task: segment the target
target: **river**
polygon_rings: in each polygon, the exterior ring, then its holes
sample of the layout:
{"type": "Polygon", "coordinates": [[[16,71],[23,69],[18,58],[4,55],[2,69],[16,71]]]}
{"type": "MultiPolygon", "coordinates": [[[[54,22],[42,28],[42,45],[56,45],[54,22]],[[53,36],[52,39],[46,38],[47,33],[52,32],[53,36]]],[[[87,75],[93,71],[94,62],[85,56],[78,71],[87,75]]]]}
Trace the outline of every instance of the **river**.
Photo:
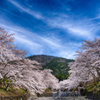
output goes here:
{"type": "Polygon", "coordinates": [[[72,92],[68,91],[69,92],[62,92],[56,93],[58,92],[53,92],[51,96],[51,93],[48,97],[48,94],[41,97],[30,97],[29,100],[88,100],[90,99],[86,99],[84,96],[80,96],[80,95],[76,97],[74,95],[72,92]]]}

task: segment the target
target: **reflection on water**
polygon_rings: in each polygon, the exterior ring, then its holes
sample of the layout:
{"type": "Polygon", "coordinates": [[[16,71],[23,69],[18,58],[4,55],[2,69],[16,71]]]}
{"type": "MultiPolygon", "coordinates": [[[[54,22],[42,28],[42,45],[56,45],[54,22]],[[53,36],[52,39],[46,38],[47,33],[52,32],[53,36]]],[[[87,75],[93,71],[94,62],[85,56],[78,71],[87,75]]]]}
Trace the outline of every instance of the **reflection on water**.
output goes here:
{"type": "Polygon", "coordinates": [[[73,92],[67,91],[69,92],[65,92],[59,91],[61,92],[54,92],[49,94],[49,93],[42,95],[42,97],[39,97],[33,98],[32,97],[28,100],[89,100],[84,97],[80,96],[75,97],[73,92]]]}
{"type": "Polygon", "coordinates": [[[84,97],[76,97],[78,98],[72,97],[41,97],[37,98],[31,98],[28,100],[87,100],[89,99],[85,99],[84,97]]]}
{"type": "Polygon", "coordinates": [[[32,98],[29,100],[76,100],[73,98],[69,98],[71,97],[65,98],[61,98],[49,97],[41,97],[37,98],[32,98]]]}

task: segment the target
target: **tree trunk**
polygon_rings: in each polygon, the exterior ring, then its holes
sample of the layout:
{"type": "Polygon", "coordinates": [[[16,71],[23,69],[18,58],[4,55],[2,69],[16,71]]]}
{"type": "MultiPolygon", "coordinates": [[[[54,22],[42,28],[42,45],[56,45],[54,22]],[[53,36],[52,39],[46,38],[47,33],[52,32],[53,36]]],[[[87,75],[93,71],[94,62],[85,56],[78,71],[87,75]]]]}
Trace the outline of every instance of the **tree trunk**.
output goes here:
{"type": "Polygon", "coordinates": [[[8,83],[6,86],[5,90],[8,91],[8,88],[10,84],[8,83]]]}
{"type": "Polygon", "coordinates": [[[95,74],[93,74],[90,70],[91,75],[92,74],[94,81],[94,82],[97,88],[97,82],[95,74]]]}
{"type": "Polygon", "coordinates": [[[100,71],[99,73],[100,70],[98,69],[96,69],[96,70],[98,74],[98,78],[100,82],[100,71]]]}
{"type": "Polygon", "coordinates": [[[8,88],[10,84],[9,83],[5,83],[5,81],[3,80],[6,92],[7,90],[8,92],[8,88]]]}

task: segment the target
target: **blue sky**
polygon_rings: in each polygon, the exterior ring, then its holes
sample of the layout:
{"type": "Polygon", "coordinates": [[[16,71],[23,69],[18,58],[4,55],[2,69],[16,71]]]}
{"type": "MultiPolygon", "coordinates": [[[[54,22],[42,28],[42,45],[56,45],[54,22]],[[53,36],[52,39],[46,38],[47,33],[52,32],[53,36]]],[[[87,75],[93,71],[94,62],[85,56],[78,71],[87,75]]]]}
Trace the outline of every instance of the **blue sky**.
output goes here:
{"type": "Polygon", "coordinates": [[[100,0],[0,0],[0,27],[2,27],[6,29],[9,33],[15,33],[15,45],[19,48],[27,51],[28,52],[27,56],[34,55],[38,55],[42,54],[68,58],[74,58],[75,51],[79,50],[79,46],[80,47],[83,40],[92,40],[95,38],[99,38],[100,36],[100,0]]]}

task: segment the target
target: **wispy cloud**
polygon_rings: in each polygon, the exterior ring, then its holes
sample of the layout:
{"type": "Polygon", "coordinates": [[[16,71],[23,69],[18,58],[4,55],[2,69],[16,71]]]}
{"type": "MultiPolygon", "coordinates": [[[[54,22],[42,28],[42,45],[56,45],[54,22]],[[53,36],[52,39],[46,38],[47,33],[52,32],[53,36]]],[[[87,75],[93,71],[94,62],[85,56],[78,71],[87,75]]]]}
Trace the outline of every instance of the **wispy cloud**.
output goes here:
{"type": "Polygon", "coordinates": [[[66,58],[71,58],[71,59],[75,58],[75,56],[76,52],[74,51],[77,51],[81,45],[81,43],[70,42],[66,44],[67,45],[62,47],[64,48],[60,50],[59,53],[60,56],[66,58]]]}
{"type": "Polygon", "coordinates": [[[56,41],[51,38],[45,37],[40,36],[33,32],[28,31],[20,27],[15,27],[14,29],[14,27],[10,25],[10,28],[9,26],[4,24],[0,24],[0,26],[5,27],[9,32],[10,33],[16,33],[14,37],[15,37],[15,45],[22,49],[26,50],[27,51],[32,55],[35,54],[44,54],[49,51],[46,50],[50,50],[49,49],[53,51],[55,56],[58,56],[68,58],[73,58],[73,57],[75,53],[76,48],[80,46],[79,45],[78,43],[77,45],[73,43],[69,43],[65,46],[62,44],[58,42],[60,41],[56,41]]]}
{"type": "Polygon", "coordinates": [[[89,19],[89,20],[93,20],[100,19],[100,14],[95,17],[89,19]]]}
{"type": "Polygon", "coordinates": [[[91,21],[90,23],[88,19],[82,19],[81,21],[75,20],[77,21],[69,20],[69,17],[66,17],[66,19],[61,16],[57,17],[54,17],[56,18],[50,19],[48,21],[48,25],[53,26],[51,27],[58,28],[64,30],[65,30],[66,33],[69,34],[67,33],[74,35],[78,37],[89,38],[87,39],[92,39],[96,36],[93,35],[93,30],[90,30],[94,28],[92,27],[90,27],[91,21]]]}
{"type": "Polygon", "coordinates": [[[81,27],[69,27],[68,30],[71,34],[73,34],[77,36],[82,36],[86,38],[86,37],[90,39],[92,39],[94,36],[90,33],[92,32],[86,29],[82,29],[81,27]]]}
{"type": "MultiPolygon", "coordinates": [[[[15,6],[22,11],[26,12],[27,14],[31,15],[36,18],[41,20],[50,26],[55,27],[53,28],[58,28],[62,29],[68,33],[74,35],[78,37],[82,37],[91,39],[95,37],[94,36],[91,30],[91,28],[90,30],[87,23],[85,23],[89,20],[87,20],[82,19],[81,21],[76,20],[76,21],[69,20],[69,16],[65,14],[59,14],[61,15],[57,14],[60,16],[56,17],[52,18],[54,19],[43,16],[39,13],[29,9],[30,8],[27,8],[21,5],[17,2],[12,0],[7,0],[15,6]],[[84,25],[86,27],[83,27],[83,23],[84,25]],[[82,24],[79,24],[80,23],[82,24]]],[[[98,16],[97,18],[99,18],[98,16]]]]}
{"type": "MultiPolygon", "coordinates": [[[[7,0],[15,6],[19,8],[17,9],[19,9],[29,14],[38,19],[42,20],[49,25],[56,28],[60,28],[66,31],[67,33],[69,31],[70,34],[80,37],[78,36],[86,37],[84,38],[88,37],[86,38],[91,38],[95,37],[92,35],[90,30],[82,27],[79,25],[80,26],[76,25],[78,26],[75,25],[79,23],[77,21],[77,23],[73,21],[74,22],[68,21],[69,19],[68,15],[64,14],[59,15],[59,17],[56,17],[52,19],[50,18],[46,18],[43,16],[41,14],[29,9],[29,8],[24,7],[18,3],[12,0],[7,0]],[[44,20],[47,19],[47,21],[44,20]]],[[[83,25],[83,20],[82,23],[83,25]]]]}
{"type": "Polygon", "coordinates": [[[24,49],[29,53],[27,54],[31,53],[29,54],[35,54],[33,53],[39,54],[43,53],[42,50],[42,45],[31,40],[22,35],[23,36],[19,35],[15,35],[14,38],[15,36],[15,45],[17,46],[19,44],[21,49],[25,48],[24,49]]]}
{"type": "MultiPolygon", "coordinates": [[[[86,15],[85,17],[84,14],[87,14],[87,11],[83,12],[82,11],[81,9],[71,9],[75,7],[75,5],[73,5],[74,1],[72,0],[72,5],[71,3],[70,5],[67,0],[65,3],[63,3],[59,1],[59,4],[62,5],[60,9],[56,9],[57,7],[55,6],[55,7],[47,3],[49,2],[45,0],[45,4],[47,4],[47,6],[44,7],[44,3],[43,2],[38,2],[40,3],[39,5],[36,1],[34,5],[34,0],[27,3],[29,4],[24,4],[28,2],[24,1],[16,0],[7,0],[7,4],[6,2],[7,7],[3,6],[0,7],[2,15],[0,15],[0,26],[5,28],[8,31],[12,33],[16,33],[14,37],[15,37],[15,45],[22,49],[23,49],[29,52],[29,55],[38,54],[45,54],[59,56],[69,58],[74,58],[75,51],[79,48],[81,43],[83,39],[87,39],[90,40],[97,36],[98,37],[100,36],[96,34],[100,29],[99,30],[100,22],[98,21],[96,21],[100,18],[99,14],[95,14],[99,16],[93,18],[86,15]],[[79,11],[82,16],[81,15],[76,15],[77,12],[79,14],[79,11]],[[67,7],[66,8],[66,3],[69,6],[67,7]],[[30,8],[30,3],[32,4],[31,6],[30,8]],[[48,7],[48,9],[44,9],[47,7],[48,7]],[[11,8],[9,7],[10,5],[11,7],[11,8]],[[43,5],[43,9],[42,7],[43,5]],[[7,8],[8,6],[8,10],[7,8]],[[20,17],[19,15],[20,13],[20,17]]],[[[55,5],[56,5],[57,2],[55,2],[55,5]]],[[[81,8],[80,6],[79,4],[79,8],[81,8]]]]}
{"type": "Polygon", "coordinates": [[[29,14],[38,19],[43,19],[43,16],[41,14],[29,9],[29,8],[24,7],[15,1],[13,0],[8,0],[8,1],[18,8],[18,9],[27,13],[28,14],[29,14]]]}

